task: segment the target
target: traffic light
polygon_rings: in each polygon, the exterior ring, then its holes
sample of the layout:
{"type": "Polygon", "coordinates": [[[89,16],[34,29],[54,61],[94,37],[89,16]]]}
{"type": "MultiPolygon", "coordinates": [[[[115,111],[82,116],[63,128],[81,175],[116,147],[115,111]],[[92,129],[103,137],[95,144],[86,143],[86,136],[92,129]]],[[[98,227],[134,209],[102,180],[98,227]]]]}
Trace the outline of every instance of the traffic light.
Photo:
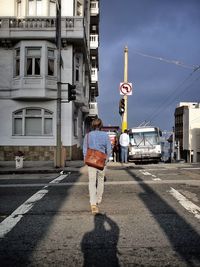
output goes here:
{"type": "Polygon", "coordinates": [[[119,114],[122,115],[125,111],[125,101],[123,97],[121,100],[120,98],[119,107],[119,114]]]}
{"type": "Polygon", "coordinates": [[[68,84],[68,100],[69,102],[75,100],[76,100],[76,85],[74,85],[68,84]]]}

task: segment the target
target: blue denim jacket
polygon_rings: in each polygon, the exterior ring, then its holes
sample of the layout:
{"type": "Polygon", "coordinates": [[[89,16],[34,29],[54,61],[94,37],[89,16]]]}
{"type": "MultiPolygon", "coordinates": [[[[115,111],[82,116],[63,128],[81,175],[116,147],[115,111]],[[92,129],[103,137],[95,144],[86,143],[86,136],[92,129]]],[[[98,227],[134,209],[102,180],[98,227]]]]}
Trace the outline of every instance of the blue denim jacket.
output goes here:
{"type": "Polygon", "coordinates": [[[84,159],[87,152],[87,147],[100,151],[107,154],[108,157],[106,158],[108,159],[111,153],[111,143],[109,137],[107,133],[103,131],[95,130],[96,131],[92,131],[85,136],[83,144],[83,151],[84,159]]]}

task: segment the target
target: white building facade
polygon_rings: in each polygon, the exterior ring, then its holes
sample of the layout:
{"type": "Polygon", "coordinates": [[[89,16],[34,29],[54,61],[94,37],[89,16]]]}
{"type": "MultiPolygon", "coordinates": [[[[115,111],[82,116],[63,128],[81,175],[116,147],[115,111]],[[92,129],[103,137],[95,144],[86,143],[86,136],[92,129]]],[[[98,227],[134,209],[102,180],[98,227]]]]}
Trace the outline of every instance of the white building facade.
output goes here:
{"type": "Polygon", "coordinates": [[[181,102],[177,108],[176,107],[175,116],[175,141],[180,144],[180,148],[182,156],[187,162],[200,162],[200,103],[196,102],[181,102]]]}
{"type": "MultiPolygon", "coordinates": [[[[55,160],[57,125],[57,70],[58,51],[56,47],[56,0],[0,0],[0,125],[0,160],[13,160],[15,151],[24,151],[26,160],[55,160]]],[[[96,99],[98,95],[98,74],[99,6],[99,1],[73,0],[61,0],[61,126],[61,136],[63,160],[73,160],[82,158],[82,148],[83,138],[92,118],[98,115],[96,99]],[[68,102],[68,84],[76,85],[76,100],[68,102]],[[96,42],[92,38],[95,34],[96,42]],[[92,104],[92,113],[89,109],[92,104]]]]}

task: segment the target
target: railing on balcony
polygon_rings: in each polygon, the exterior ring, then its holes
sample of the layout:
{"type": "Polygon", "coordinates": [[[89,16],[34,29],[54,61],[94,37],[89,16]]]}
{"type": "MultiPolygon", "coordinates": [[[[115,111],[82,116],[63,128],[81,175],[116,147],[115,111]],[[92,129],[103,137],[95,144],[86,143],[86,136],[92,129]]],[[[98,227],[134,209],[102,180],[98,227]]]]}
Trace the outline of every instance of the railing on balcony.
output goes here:
{"type": "MultiPolygon", "coordinates": [[[[6,18],[0,18],[0,28],[41,28],[39,29],[46,28],[54,28],[56,25],[56,18],[48,17],[38,17],[18,18],[8,18],[4,17],[6,18]]],[[[81,21],[84,19],[80,18],[68,17],[66,18],[62,18],[62,26],[66,27],[67,28],[72,28],[76,26],[80,26],[80,19],[81,21]]],[[[81,23],[82,25],[84,24],[82,23],[81,23]]]]}
{"type": "MultiPolygon", "coordinates": [[[[43,36],[43,32],[45,32],[45,38],[51,38],[55,36],[56,22],[56,17],[29,17],[25,18],[7,17],[0,17],[0,38],[16,38],[30,37],[34,31],[37,31],[38,36],[43,36]]],[[[78,17],[62,17],[61,24],[61,30],[62,38],[68,37],[69,38],[79,38],[85,39],[85,33],[84,18],[78,17]]]]}
{"type": "Polygon", "coordinates": [[[91,15],[98,15],[99,13],[99,5],[98,1],[91,1],[90,6],[91,15]]]}
{"type": "Polygon", "coordinates": [[[91,34],[90,37],[90,47],[91,49],[95,49],[98,48],[99,44],[99,39],[98,41],[99,37],[98,34],[91,34]]]}
{"type": "Polygon", "coordinates": [[[94,116],[98,115],[98,111],[97,102],[89,102],[89,116],[94,116]]]}
{"type": "Polygon", "coordinates": [[[91,71],[91,81],[92,83],[96,83],[98,80],[98,72],[97,68],[92,68],[91,71]]]}

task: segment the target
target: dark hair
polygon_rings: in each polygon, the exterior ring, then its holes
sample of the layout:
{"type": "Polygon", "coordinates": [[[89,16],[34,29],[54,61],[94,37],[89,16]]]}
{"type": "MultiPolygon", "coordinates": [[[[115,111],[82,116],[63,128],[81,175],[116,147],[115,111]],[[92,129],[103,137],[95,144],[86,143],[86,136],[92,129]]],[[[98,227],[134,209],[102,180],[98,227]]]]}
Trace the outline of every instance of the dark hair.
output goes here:
{"type": "Polygon", "coordinates": [[[92,123],[92,127],[94,130],[99,129],[101,129],[103,127],[103,123],[101,119],[99,118],[97,118],[93,120],[92,123]]]}

